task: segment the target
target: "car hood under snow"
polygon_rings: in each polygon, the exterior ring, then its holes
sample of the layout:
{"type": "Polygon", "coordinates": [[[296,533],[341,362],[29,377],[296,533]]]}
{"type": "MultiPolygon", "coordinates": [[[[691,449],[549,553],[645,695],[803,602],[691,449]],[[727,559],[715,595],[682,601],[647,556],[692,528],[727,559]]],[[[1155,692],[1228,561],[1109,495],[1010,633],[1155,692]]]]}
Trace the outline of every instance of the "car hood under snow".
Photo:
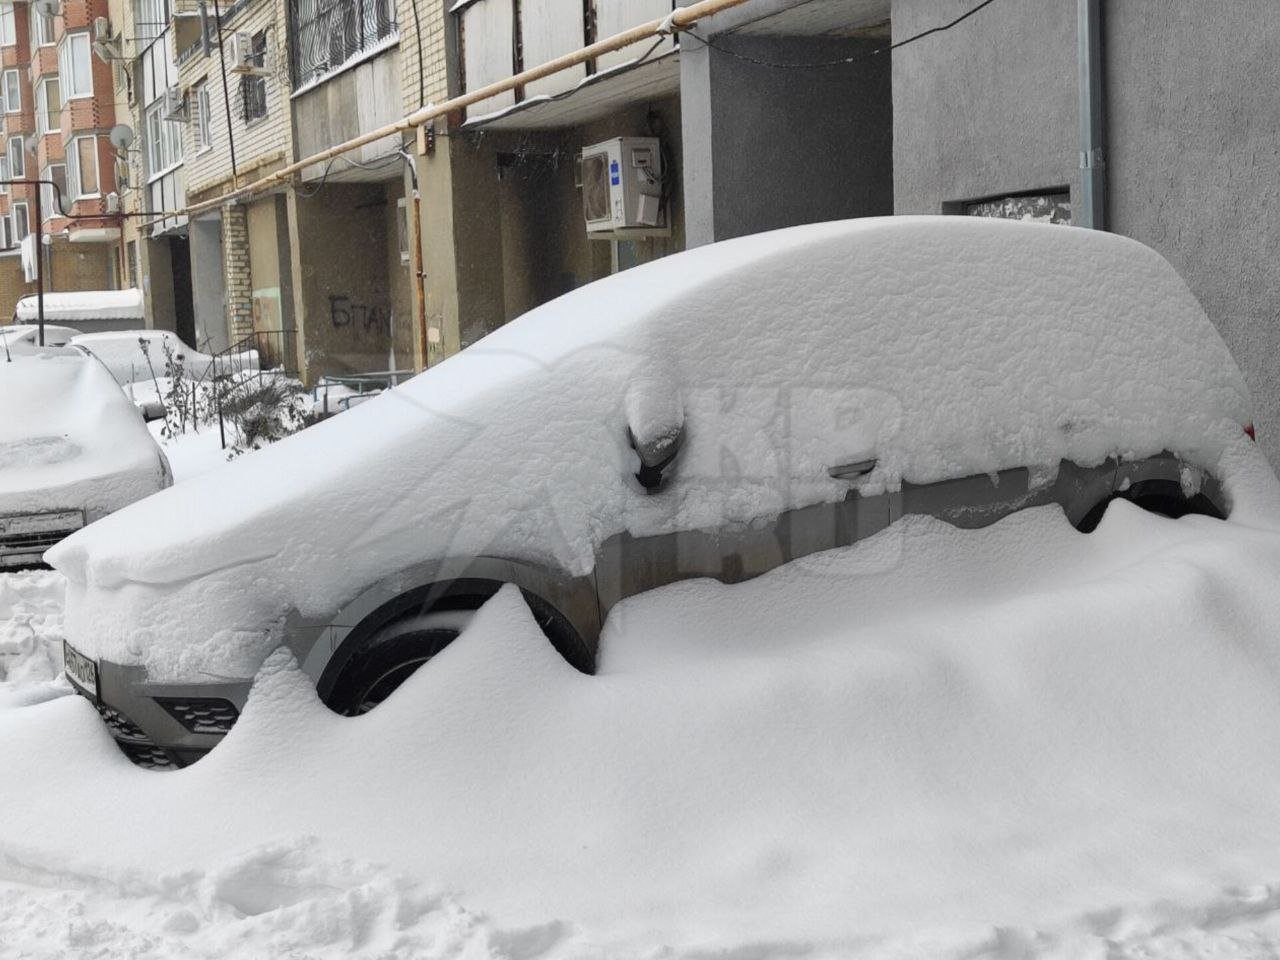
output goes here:
{"type": "Polygon", "coordinates": [[[160,451],[141,418],[103,367],[96,361],[77,354],[46,354],[14,356],[11,362],[0,361],[0,497],[0,513],[8,514],[83,508],[89,521],[160,489],[165,481],[160,451]]]}
{"type": "Polygon", "coordinates": [[[626,271],[549,302],[383,397],[98,523],[49,552],[51,561],[71,579],[67,623],[73,639],[124,661],[142,659],[158,674],[176,670],[192,643],[217,647],[223,670],[245,676],[270,646],[270,625],[290,609],[321,616],[374,580],[425,558],[482,554],[535,558],[578,574],[589,570],[598,541],[625,528],[637,533],[746,520],[805,503],[844,498],[849,487],[827,476],[828,467],[873,456],[879,463],[864,483],[871,490],[1026,465],[1093,464],[1110,455],[1148,455],[1167,448],[1211,470],[1251,416],[1248,395],[1237,366],[1189,290],[1164,258],[1132,240],[1082,229],[953,217],[863,219],[799,227],[710,245],[626,271]],[[668,489],[646,497],[635,482],[627,425],[675,409],[683,412],[687,436],[668,489]]]}

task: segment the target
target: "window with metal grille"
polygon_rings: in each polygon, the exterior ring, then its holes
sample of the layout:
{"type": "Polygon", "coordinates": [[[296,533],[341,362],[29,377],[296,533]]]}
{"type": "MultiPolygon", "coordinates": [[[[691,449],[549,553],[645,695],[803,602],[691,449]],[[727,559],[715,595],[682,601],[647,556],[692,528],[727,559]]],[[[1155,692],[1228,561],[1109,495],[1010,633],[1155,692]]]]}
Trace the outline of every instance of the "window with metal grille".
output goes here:
{"type": "MultiPolygon", "coordinates": [[[[263,75],[246,74],[240,78],[240,96],[243,120],[246,124],[266,116],[267,112],[267,77],[263,75]]],[[[252,35],[251,55],[254,66],[263,69],[267,66],[267,37],[264,30],[252,35]]]]}
{"type": "Polygon", "coordinates": [[[395,0],[290,0],[290,52],[292,63],[292,81],[295,88],[301,87],[341,68],[345,64],[397,34],[395,0]]]}

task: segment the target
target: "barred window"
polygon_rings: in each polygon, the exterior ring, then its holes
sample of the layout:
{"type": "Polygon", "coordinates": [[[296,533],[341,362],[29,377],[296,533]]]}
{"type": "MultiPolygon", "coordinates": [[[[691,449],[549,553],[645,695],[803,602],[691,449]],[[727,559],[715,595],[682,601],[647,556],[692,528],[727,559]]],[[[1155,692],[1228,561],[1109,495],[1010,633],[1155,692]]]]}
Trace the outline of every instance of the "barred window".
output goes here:
{"type": "Polygon", "coordinates": [[[292,76],[294,88],[303,86],[339,69],[351,60],[397,34],[394,0],[290,0],[292,76]]]}
{"type": "MultiPolygon", "coordinates": [[[[267,115],[267,79],[265,75],[246,74],[240,78],[240,96],[243,121],[248,124],[267,115]]],[[[254,66],[260,69],[267,67],[267,40],[265,30],[252,35],[251,53],[254,66]]]]}

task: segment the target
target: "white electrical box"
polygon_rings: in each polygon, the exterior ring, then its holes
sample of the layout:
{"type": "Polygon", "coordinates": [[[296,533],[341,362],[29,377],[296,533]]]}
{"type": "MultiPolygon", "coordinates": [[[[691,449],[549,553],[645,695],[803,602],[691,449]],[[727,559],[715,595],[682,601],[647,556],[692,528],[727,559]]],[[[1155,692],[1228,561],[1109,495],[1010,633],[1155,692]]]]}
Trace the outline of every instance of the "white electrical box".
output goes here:
{"type": "Polygon", "coordinates": [[[599,239],[614,239],[623,236],[664,234],[668,228],[661,153],[658,139],[650,137],[620,137],[585,147],[581,154],[581,185],[584,217],[588,234],[599,239]]]}

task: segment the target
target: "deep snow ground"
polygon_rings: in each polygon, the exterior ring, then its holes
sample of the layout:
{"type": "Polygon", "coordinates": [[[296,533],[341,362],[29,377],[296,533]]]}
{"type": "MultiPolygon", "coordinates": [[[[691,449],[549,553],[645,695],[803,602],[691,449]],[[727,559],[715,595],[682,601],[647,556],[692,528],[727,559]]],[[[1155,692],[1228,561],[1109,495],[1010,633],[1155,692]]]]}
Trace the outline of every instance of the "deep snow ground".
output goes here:
{"type": "MultiPolygon", "coordinates": [[[[610,622],[598,677],[575,675],[550,652],[515,595],[500,594],[466,634],[373,715],[351,721],[329,715],[285,659],[270,661],[238,728],[208,760],[174,775],[135,770],[116,752],[89,706],[73,696],[0,711],[0,956],[63,957],[887,957],[1003,958],[1273,957],[1280,954],[1280,672],[1279,603],[1280,536],[1246,522],[1164,521],[1119,504],[1091,537],[1074,533],[1054,510],[1030,511],[975,533],[913,519],[854,549],[827,553],[733,588],[696,581],[634,599],[610,622]]],[[[57,631],[53,584],[3,582],[11,633],[57,631]]]]}

